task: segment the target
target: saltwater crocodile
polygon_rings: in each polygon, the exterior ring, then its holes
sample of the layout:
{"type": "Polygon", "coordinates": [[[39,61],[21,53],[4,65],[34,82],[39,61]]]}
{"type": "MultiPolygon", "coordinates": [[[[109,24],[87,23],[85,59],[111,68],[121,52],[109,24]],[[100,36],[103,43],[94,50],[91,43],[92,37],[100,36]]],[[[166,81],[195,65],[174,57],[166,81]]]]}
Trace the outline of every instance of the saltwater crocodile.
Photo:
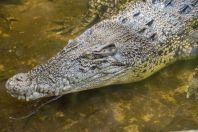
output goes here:
{"type": "MultiPolygon", "coordinates": [[[[140,81],[148,77],[168,65],[178,60],[193,59],[198,57],[198,33],[196,29],[198,20],[198,0],[149,0],[147,1],[138,2],[135,4],[128,4],[127,8],[116,16],[96,24],[74,39],[69,41],[65,48],[47,62],[36,67],[26,73],[19,73],[8,80],[6,84],[7,89],[10,94],[18,99],[31,100],[49,96],[54,96],[96,88],[114,84],[121,84],[140,81]]],[[[194,78],[189,88],[190,89],[188,95],[195,92],[198,85],[197,70],[195,70],[194,78]]]]}

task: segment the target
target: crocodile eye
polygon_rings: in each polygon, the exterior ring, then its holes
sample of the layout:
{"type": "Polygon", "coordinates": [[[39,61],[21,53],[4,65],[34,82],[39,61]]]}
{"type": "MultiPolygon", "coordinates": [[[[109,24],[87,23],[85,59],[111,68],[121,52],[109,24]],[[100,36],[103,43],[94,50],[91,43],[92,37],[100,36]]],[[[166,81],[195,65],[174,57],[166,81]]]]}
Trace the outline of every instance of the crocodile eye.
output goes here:
{"type": "Polygon", "coordinates": [[[102,45],[104,46],[99,49],[100,50],[96,50],[92,53],[96,56],[105,57],[107,56],[111,56],[114,55],[117,51],[117,49],[115,45],[116,44],[110,43],[112,44],[102,45]]]}
{"type": "Polygon", "coordinates": [[[112,44],[108,45],[108,46],[103,48],[100,52],[101,53],[105,55],[111,55],[115,54],[117,50],[115,46],[115,44],[112,44]]]}
{"type": "Polygon", "coordinates": [[[85,58],[91,60],[98,59],[106,57],[115,55],[117,51],[117,49],[115,45],[116,44],[107,44],[105,45],[100,45],[96,47],[94,47],[92,51],[89,51],[83,54],[83,58],[85,58]]]}
{"type": "Polygon", "coordinates": [[[87,59],[92,60],[95,58],[93,54],[91,53],[86,53],[82,56],[87,59]]]}

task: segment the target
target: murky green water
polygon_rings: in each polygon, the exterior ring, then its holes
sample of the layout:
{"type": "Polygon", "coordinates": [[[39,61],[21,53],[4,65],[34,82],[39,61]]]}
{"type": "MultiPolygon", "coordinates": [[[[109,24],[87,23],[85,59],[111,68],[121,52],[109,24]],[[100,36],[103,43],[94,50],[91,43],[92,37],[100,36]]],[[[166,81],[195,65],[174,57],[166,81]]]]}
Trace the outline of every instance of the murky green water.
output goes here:
{"type": "Polygon", "coordinates": [[[99,89],[70,94],[64,96],[60,99],[44,107],[35,115],[24,120],[15,120],[9,119],[10,116],[19,117],[28,113],[37,108],[40,104],[44,103],[47,99],[40,100],[28,103],[19,101],[7,94],[5,90],[5,81],[15,73],[22,72],[29,70],[36,65],[44,62],[58,51],[64,47],[68,39],[76,36],[70,34],[65,28],[69,30],[81,23],[82,16],[87,10],[87,0],[0,0],[0,132],[19,132],[26,131],[34,132],[41,131],[45,132],[64,131],[80,131],[93,132],[126,131],[130,132],[143,131],[147,132],[198,129],[198,100],[190,99],[185,99],[185,91],[188,85],[193,69],[198,63],[195,61],[182,62],[172,65],[146,80],[135,84],[121,85],[111,86],[99,89]],[[64,25],[64,30],[61,29],[60,25],[64,25]]]}

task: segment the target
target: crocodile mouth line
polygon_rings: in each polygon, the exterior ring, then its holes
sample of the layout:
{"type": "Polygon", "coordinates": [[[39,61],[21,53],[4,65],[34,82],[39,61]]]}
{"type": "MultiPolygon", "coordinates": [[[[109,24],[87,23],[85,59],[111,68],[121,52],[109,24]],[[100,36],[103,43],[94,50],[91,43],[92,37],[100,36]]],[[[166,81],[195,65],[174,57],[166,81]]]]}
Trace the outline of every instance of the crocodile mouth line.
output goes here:
{"type": "MultiPolygon", "coordinates": [[[[39,86],[34,87],[35,90],[32,90],[30,93],[26,94],[27,93],[21,94],[15,94],[13,89],[16,89],[14,88],[13,87],[11,91],[7,90],[11,95],[11,96],[19,99],[20,100],[24,100],[28,101],[37,99],[38,98],[46,97],[51,96],[56,96],[61,95],[67,93],[78,91],[78,88],[92,89],[92,88],[89,87],[89,85],[98,85],[101,81],[103,82],[107,82],[107,81],[112,79],[112,77],[114,77],[123,73],[126,69],[127,68],[120,67],[115,70],[116,71],[109,72],[110,68],[111,70],[112,68],[113,67],[107,68],[109,66],[107,66],[105,70],[99,73],[82,80],[79,80],[76,84],[72,85],[71,84],[69,88],[58,88],[52,92],[50,92],[50,88],[47,92],[42,91],[37,87],[39,86]],[[108,74],[113,74],[110,76],[105,76],[108,74]],[[89,80],[89,82],[85,81],[88,80],[89,80]],[[95,84],[91,83],[94,82],[95,82],[95,84]],[[104,74],[101,74],[102,73],[104,74]]],[[[8,85],[7,87],[9,87],[8,85]]]]}

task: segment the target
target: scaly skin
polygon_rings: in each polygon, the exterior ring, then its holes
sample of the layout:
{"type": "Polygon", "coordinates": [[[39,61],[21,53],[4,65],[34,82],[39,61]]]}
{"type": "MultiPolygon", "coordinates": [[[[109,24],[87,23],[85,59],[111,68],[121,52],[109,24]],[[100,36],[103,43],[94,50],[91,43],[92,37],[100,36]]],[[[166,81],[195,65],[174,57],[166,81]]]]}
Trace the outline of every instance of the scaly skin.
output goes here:
{"type": "Polygon", "coordinates": [[[141,2],[134,4],[129,4],[125,10],[116,16],[112,17],[111,19],[105,20],[95,25],[88,29],[74,40],[70,40],[65,48],[45,64],[39,65],[27,73],[20,73],[14,76],[7,81],[6,86],[9,93],[13,96],[19,99],[32,100],[43,97],[59,95],[107,86],[107,85],[128,83],[143,80],[161,69],[178,60],[185,59],[192,59],[198,56],[198,47],[196,33],[192,28],[193,23],[197,23],[198,13],[198,0],[165,0],[161,2],[157,0],[153,0],[145,2],[141,2]]]}

